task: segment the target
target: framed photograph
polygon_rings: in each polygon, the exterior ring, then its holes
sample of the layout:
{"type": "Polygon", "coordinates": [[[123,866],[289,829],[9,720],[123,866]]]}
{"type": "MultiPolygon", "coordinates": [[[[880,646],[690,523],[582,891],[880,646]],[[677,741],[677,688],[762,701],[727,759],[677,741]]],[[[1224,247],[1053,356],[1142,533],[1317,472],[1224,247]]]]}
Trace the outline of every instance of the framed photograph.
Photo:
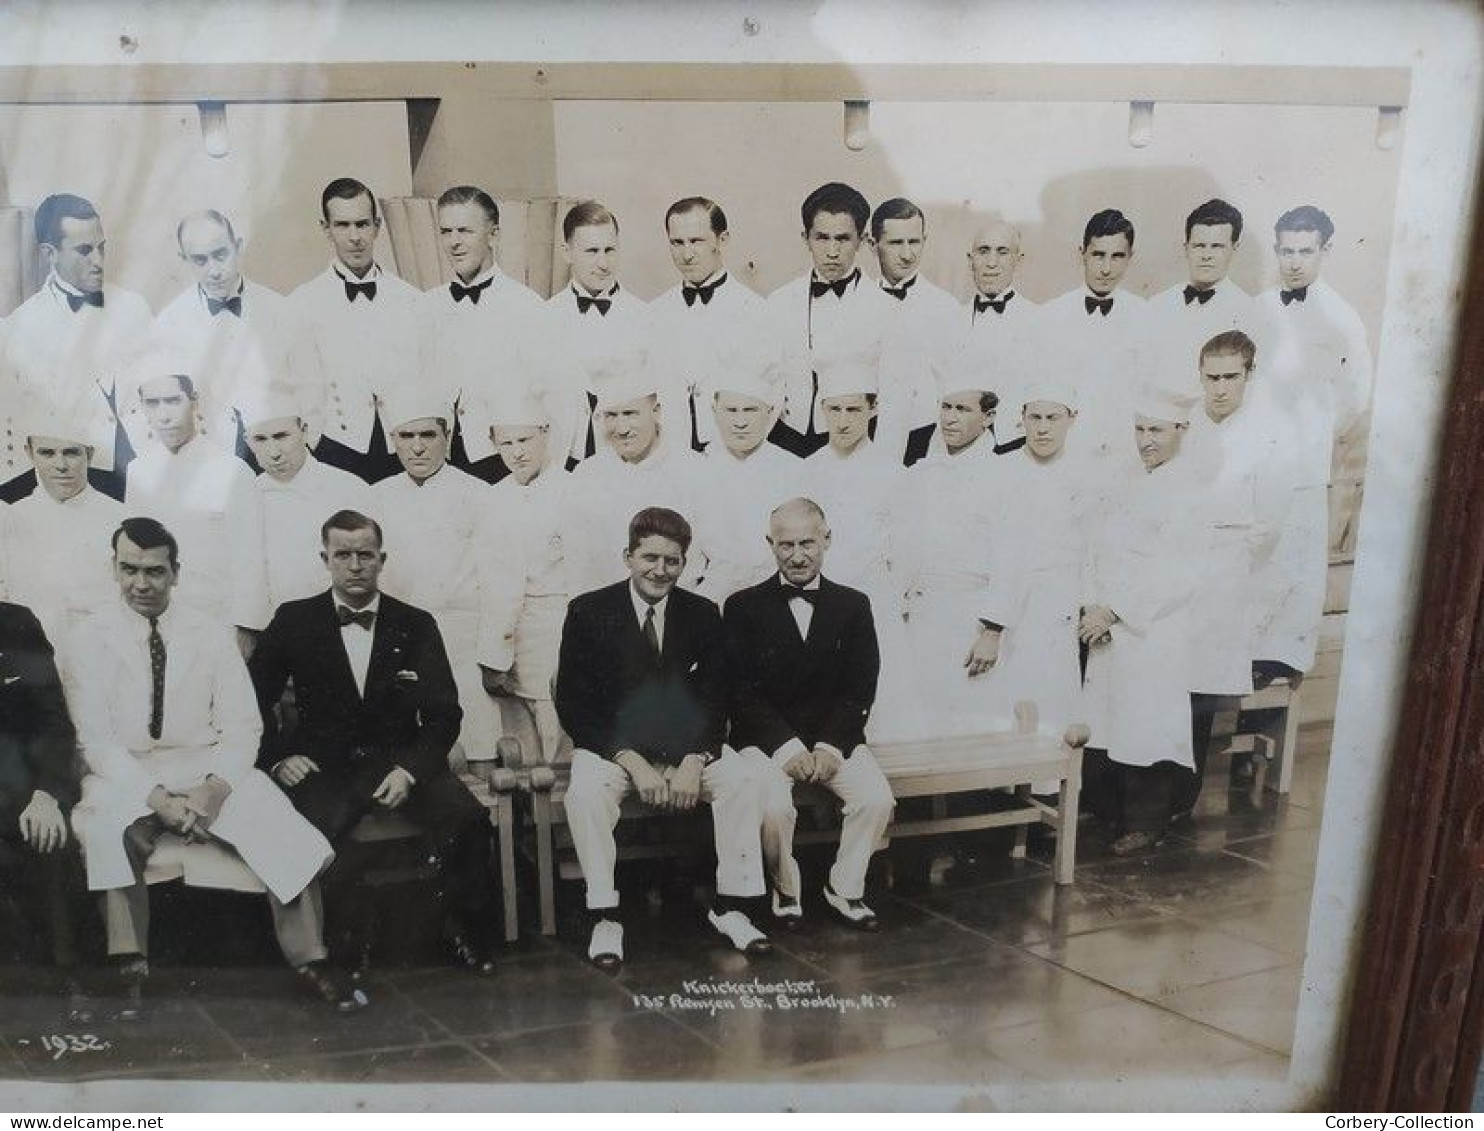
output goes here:
{"type": "MultiPolygon", "coordinates": [[[[218,542],[189,543],[166,603],[244,631],[264,809],[315,820],[302,841],[213,823],[254,789],[234,779],[226,802],[184,775],[129,820],[159,820],[181,862],[166,874],[160,848],[118,856],[121,880],[105,877],[102,784],[83,785],[87,884],[95,892],[158,879],[142,944],[118,943],[135,904],[80,910],[73,971],[23,900],[11,900],[0,976],[0,1108],[94,1110],[1459,1108],[1482,1050],[1479,726],[1471,681],[1484,572],[1480,319],[1484,244],[1474,235],[1482,16],[1472,5],[1268,4],[240,4],[231,11],[26,9],[0,16],[0,412],[6,417],[1,597],[36,610],[81,738],[85,771],[101,770],[100,721],[137,675],[138,741],[117,743],[146,759],[180,718],[177,645],[87,635],[103,607],[147,616],[142,589],[130,596],[133,528],[84,552],[82,528],[34,517],[81,490],[120,496],[107,524],[184,507],[164,400],[202,448],[223,438],[263,531],[254,542],[227,503],[203,504],[218,542]],[[320,868],[318,823],[294,793],[313,732],[317,664],[290,658],[312,593],[358,585],[336,571],[330,541],[367,528],[318,524],[293,544],[318,589],[273,588],[272,539],[289,489],[269,425],[288,420],[316,461],[357,477],[394,616],[405,601],[434,625],[462,709],[455,769],[493,850],[484,866],[499,945],[477,946],[443,919],[448,862],[465,849],[411,826],[329,837],[366,864],[350,904],[363,916],[363,977],[354,987],[299,978],[283,964],[260,892],[269,890],[282,949],[286,909],[320,868]],[[800,541],[822,543],[824,580],[868,595],[873,653],[870,718],[840,752],[821,731],[798,745],[818,779],[791,795],[784,738],[745,722],[670,778],[592,752],[574,707],[602,696],[602,673],[572,690],[608,629],[582,626],[583,602],[628,577],[644,598],[644,538],[674,541],[689,589],[725,608],[728,635],[753,589],[820,575],[800,541]],[[42,346],[53,341],[24,311],[48,295],[61,319],[143,311],[138,337],[93,347],[86,424],[42,346]],[[520,475],[517,422],[553,442],[561,521],[541,527],[499,492],[520,475]],[[630,483],[622,406],[653,398],[652,432],[678,452],[660,475],[630,483]],[[703,792],[713,815],[619,821],[625,789],[703,792]],[[72,486],[39,455],[49,432],[102,428],[72,486]],[[780,774],[787,818],[736,817],[739,768],[758,795],[780,774]],[[320,334],[319,283],[332,301],[376,313],[356,334],[320,334]],[[106,950],[151,952],[144,993],[122,997],[106,950]],[[606,783],[618,829],[616,886],[595,881],[606,783]],[[783,463],[765,490],[715,467],[760,449],[783,463]],[[640,507],[685,513],[684,543],[669,527],[624,534],[640,507]],[[789,535],[787,498],[817,501],[822,534],[789,535]],[[450,505],[423,489],[446,464],[468,490],[450,505]],[[796,838],[799,868],[775,867],[782,821],[796,838]],[[765,407],[767,441],[746,441],[745,403],[765,407]],[[245,558],[263,577],[257,620],[246,609],[245,558]],[[604,909],[623,899],[622,929],[603,935],[604,909]]],[[[409,619],[386,700],[428,727],[433,693],[409,619]]],[[[370,808],[446,773],[442,750],[363,789],[370,808]]],[[[785,598],[805,648],[830,597],[785,598]]],[[[324,600],[354,675],[361,622],[324,600]]],[[[860,659],[858,642],[824,666],[833,681],[860,659]]],[[[656,667],[687,630],[653,634],[656,667]]]]}

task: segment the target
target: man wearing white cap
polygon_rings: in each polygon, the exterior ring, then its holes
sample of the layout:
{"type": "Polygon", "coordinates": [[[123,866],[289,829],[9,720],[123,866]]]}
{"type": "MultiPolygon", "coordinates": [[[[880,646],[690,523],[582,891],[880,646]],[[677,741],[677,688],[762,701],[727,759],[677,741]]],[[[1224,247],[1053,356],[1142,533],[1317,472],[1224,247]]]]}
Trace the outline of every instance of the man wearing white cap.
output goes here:
{"type": "Polygon", "coordinates": [[[153,517],[169,527],[179,543],[182,559],[189,567],[182,575],[178,599],[220,624],[238,626],[245,652],[249,647],[251,633],[262,630],[271,615],[267,594],[262,503],[251,470],[239,459],[197,435],[198,398],[193,380],[170,356],[154,353],[142,362],[135,391],[150,432],[148,446],[130,466],[125,504],[130,513],[153,517]]]}
{"type": "Polygon", "coordinates": [[[879,265],[878,289],[891,300],[884,315],[880,381],[887,391],[883,414],[876,418],[875,441],[890,451],[902,453],[912,462],[924,446],[935,419],[939,370],[955,355],[964,336],[963,307],[953,296],[920,274],[927,240],[925,218],[919,206],[904,198],[893,198],[878,205],[872,216],[870,241],[879,265]]]}
{"type": "Polygon", "coordinates": [[[488,404],[485,417],[495,451],[510,472],[487,493],[478,527],[477,567],[484,610],[478,660],[486,692],[496,696],[505,735],[519,738],[526,751],[549,763],[558,757],[562,734],[552,699],[552,686],[569,592],[563,519],[571,480],[552,441],[549,415],[536,396],[512,390],[488,404]]]}
{"type": "Polygon", "coordinates": [[[785,359],[785,410],[770,440],[805,458],[826,444],[826,430],[818,402],[822,368],[843,363],[857,364],[874,372],[880,364],[883,328],[892,300],[863,275],[855,260],[867,233],[872,210],[864,196],[851,185],[831,181],[810,193],[801,206],[802,238],[811,258],[811,271],[775,290],[767,299],[772,331],[785,359]]]}
{"type": "Polygon", "coordinates": [[[143,298],[117,285],[105,285],[106,242],[99,213],[89,201],[69,193],[45,197],[35,211],[35,235],[50,270],[44,284],[7,318],[0,348],[0,382],[9,390],[0,400],[0,499],[10,502],[28,492],[33,483],[21,433],[31,398],[71,419],[85,421],[88,434],[99,436],[92,456],[97,485],[116,498],[123,497],[125,467],[132,454],[118,425],[114,387],[146,340],[152,315],[143,298]]]}
{"type": "MultiPolygon", "coordinates": [[[[322,399],[322,374],[316,347],[285,297],[243,276],[243,242],[228,217],[214,209],[186,215],[175,230],[179,254],[195,281],[160,312],[153,325],[152,336],[175,356],[196,381],[202,435],[236,454],[246,454],[236,412],[247,398],[261,396],[264,381],[278,381],[303,390],[303,404],[317,406],[322,399]]],[[[125,416],[137,449],[146,429],[134,403],[125,416]]]]}
{"type": "Polygon", "coordinates": [[[688,389],[692,447],[705,451],[718,437],[711,409],[718,375],[730,369],[729,361],[741,350],[761,364],[764,360],[757,346],[768,339],[765,301],[728,272],[724,256],[730,238],[727,217],[719,204],[704,197],[689,197],[674,202],[665,213],[664,227],[671,260],[682,281],[651,302],[653,347],[681,387],[688,389]]]}
{"type": "Polygon", "coordinates": [[[488,486],[449,463],[453,400],[408,383],[380,393],[380,411],[404,473],[377,483],[372,494],[373,516],[382,524],[387,558],[384,587],[387,592],[435,616],[453,670],[463,714],[460,741],[469,760],[492,760],[500,731],[499,712],[482,685],[479,664],[482,604],[476,560],[476,530],[489,501],[488,486]]]}
{"type": "Polygon", "coordinates": [[[286,601],[320,592],[324,587],[324,568],[319,556],[321,523],[339,510],[369,510],[370,488],[359,476],[319,461],[310,452],[309,432],[300,396],[284,391],[273,390],[242,402],[240,411],[245,441],[262,471],[255,481],[263,509],[266,576],[269,608],[275,608],[286,601]]]}
{"type": "Polygon", "coordinates": [[[703,593],[721,605],[731,594],[765,579],[776,569],[764,539],[757,532],[765,529],[773,508],[796,493],[804,465],[796,457],[766,441],[782,407],[783,394],[777,367],[744,352],[721,362],[712,379],[707,406],[697,406],[711,418],[708,433],[718,438],[703,455],[708,515],[726,520],[713,522],[712,559],[703,593]]]}
{"type": "MultiPolygon", "coordinates": [[[[478,418],[474,405],[490,385],[527,378],[540,359],[531,347],[533,328],[541,318],[541,302],[534,292],[502,272],[497,262],[500,233],[499,207],[492,197],[481,188],[466,185],[449,188],[438,197],[436,212],[440,244],[455,275],[448,283],[422,293],[416,307],[420,337],[418,373],[433,377],[457,395],[458,418],[449,424],[453,436],[448,458],[460,468],[478,464],[486,476],[495,474],[488,434],[475,421],[466,428],[461,421],[466,413],[478,418]]],[[[377,388],[378,395],[414,377],[403,372],[377,388]]],[[[390,431],[394,423],[382,415],[382,424],[390,431]]]]}
{"type": "Polygon", "coordinates": [[[329,267],[293,291],[288,300],[303,321],[323,371],[323,401],[309,414],[321,416],[323,432],[315,449],[318,459],[373,483],[400,470],[376,414],[375,391],[406,379],[417,370],[417,325],[414,305],[420,291],[375,262],[375,245],[383,224],[374,195],[365,184],[352,178],[336,178],[321,193],[321,227],[333,252],[329,267]]]}
{"type": "Polygon", "coordinates": [[[25,446],[36,474],[37,488],[0,514],[4,539],[0,584],[9,600],[29,607],[40,622],[48,639],[57,647],[64,644],[73,625],[90,610],[113,600],[116,588],[111,575],[109,540],[126,512],[120,503],[90,486],[86,475],[95,447],[111,438],[105,427],[101,434],[89,436],[82,422],[38,410],[24,426],[25,446]]]}
{"type": "Polygon", "coordinates": [[[1106,754],[1089,760],[1086,770],[1088,808],[1112,824],[1114,854],[1129,855],[1155,847],[1164,837],[1194,765],[1190,693],[1193,672],[1199,657],[1192,631],[1217,556],[1213,525],[1203,505],[1200,476],[1189,476],[1183,448],[1195,396],[1145,383],[1132,398],[1131,431],[1143,467],[1115,483],[1095,519],[1078,637],[1088,646],[1086,697],[1093,747],[1106,754]]]}
{"type": "Polygon", "coordinates": [[[686,583],[689,588],[704,588],[712,556],[706,520],[701,457],[689,450],[684,434],[672,436],[666,422],[662,392],[652,370],[639,363],[628,363],[604,380],[597,392],[594,424],[599,450],[574,469],[563,527],[571,593],[579,593],[621,580],[627,571],[614,547],[626,545],[628,517],[650,505],[668,508],[694,519],[693,540],[687,555],[686,583]]]}
{"type": "Polygon", "coordinates": [[[1002,220],[988,220],[977,227],[971,239],[967,255],[975,291],[969,310],[971,332],[997,342],[1005,332],[1024,328],[1040,308],[1015,288],[1015,278],[1024,256],[1021,246],[1021,234],[1016,227],[1002,220]]]}

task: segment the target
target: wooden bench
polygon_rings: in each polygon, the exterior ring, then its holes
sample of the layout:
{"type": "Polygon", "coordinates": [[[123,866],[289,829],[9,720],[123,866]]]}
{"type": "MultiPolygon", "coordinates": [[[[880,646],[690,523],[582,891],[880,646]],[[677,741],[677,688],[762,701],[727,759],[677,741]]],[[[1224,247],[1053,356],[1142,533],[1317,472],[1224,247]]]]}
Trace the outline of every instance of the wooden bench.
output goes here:
{"type": "MultiPolygon", "coordinates": [[[[872,750],[897,799],[932,797],[932,811],[928,817],[893,819],[886,838],[924,836],[1008,826],[1017,827],[1013,855],[1024,857],[1030,825],[1046,824],[1058,832],[1053,871],[1056,884],[1073,883],[1083,744],[1087,743],[1087,729],[1080,725],[1069,727],[1061,739],[1036,733],[1034,709],[1019,711],[1016,731],[913,742],[872,744],[872,750]],[[949,796],[1012,789],[1016,804],[1008,809],[949,816],[947,803],[949,796]],[[1056,804],[1046,804],[1031,795],[1032,785],[1052,781],[1060,783],[1056,804]]],[[[521,790],[528,798],[535,833],[541,932],[547,936],[556,932],[555,881],[558,871],[558,852],[570,849],[563,799],[571,776],[567,765],[523,765],[507,759],[506,765],[516,768],[521,790]]],[[[620,846],[619,859],[666,856],[695,850],[695,841],[620,846]]],[[[654,817],[654,812],[631,795],[623,804],[620,820],[654,817]]],[[[797,786],[795,799],[807,805],[834,796],[818,786],[797,786]]],[[[797,833],[796,844],[837,840],[838,831],[797,833]]],[[[577,875],[574,860],[562,860],[563,878],[577,875]]],[[[511,750],[508,757],[518,759],[519,751],[511,750]]]]}
{"type": "Polygon", "coordinates": [[[1296,753],[1302,681],[1279,678],[1251,695],[1244,697],[1236,711],[1219,712],[1213,723],[1211,740],[1212,748],[1262,757],[1269,768],[1263,779],[1263,788],[1282,796],[1288,794],[1291,789],[1296,753]],[[1225,740],[1226,746],[1216,746],[1225,740]]]}

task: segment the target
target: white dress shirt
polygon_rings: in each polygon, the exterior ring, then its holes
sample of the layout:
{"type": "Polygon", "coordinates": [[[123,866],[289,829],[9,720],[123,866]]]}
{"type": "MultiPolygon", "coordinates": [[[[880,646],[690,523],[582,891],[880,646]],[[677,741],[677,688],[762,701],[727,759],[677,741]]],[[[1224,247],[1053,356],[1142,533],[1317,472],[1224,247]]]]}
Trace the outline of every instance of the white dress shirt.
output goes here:
{"type": "MultiPolygon", "coordinates": [[[[340,626],[340,634],[355,681],[358,692],[364,697],[366,680],[374,641],[374,617],[379,614],[380,594],[376,593],[368,604],[353,612],[372,612],[373,620],[371,627],[364,627],[352,621],[340,626]]],[[[340,607],[350,608],[336,597],[337,614],[340,607]]]]}
{"type": "MultiPolygon", "coordinates": [[[[788,603],[789,610],[798,627],[801,639],[807,640],[813,617],[814,607],[809,601],[791,596],[788,603]]],[[[820,589],[820,579],[817,575],[813,580],[801,587],[785,582],[781,583],[785,589],[816,592],[820,589]]]]}
{"type": "MultiPolygon", "coordinates": [[[[1170,374],[1196,391],[1200,350],[1208,340],[1220,333],[1239,329],[1255,339],[1262,337],[1255,300],[1230,279],[1224,279],[1213,285],[1211,297],[1203,303],[1196,299],[1185,301],[1186,283],[1179,283],[1153,296],[1147,303],[1148,331],[1161,349],[1170,351],[1171,365],[1181,367],[1170,374]]],[[[1264,353],[1263,343],[1258,341],[1259,356],[1264,353]]]]}
{"type": "Polygon", "coordinates": [[[629,586],[630,598],[641,635],[651,612],[653,613],[653,621],[661,653],[663,649],[665,636],[665,625],[669,594],[653,605],[640,596],[632,581],[629,586]]]}

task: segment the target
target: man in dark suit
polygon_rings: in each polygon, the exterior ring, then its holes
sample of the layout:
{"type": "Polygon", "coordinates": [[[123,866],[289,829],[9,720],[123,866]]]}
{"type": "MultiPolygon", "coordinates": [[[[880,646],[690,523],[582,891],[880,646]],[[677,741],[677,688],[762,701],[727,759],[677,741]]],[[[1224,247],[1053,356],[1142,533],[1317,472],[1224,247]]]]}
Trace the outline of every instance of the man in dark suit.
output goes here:
{"type": "Polygon", "coordinates": [[[677,586],[691,541],[690,524],[673,510],[654,507],[639,511],[630,522],[624,559],[630,578],[572,599],[562,633],[555,697],[556,710],[575,747],[564,809],[587,888],[587,906],[594,921],[588,957],[602,969],[615,970],[623,961],[623,934],[614,879],[616,852],[614,833],[623,799],[633,792],[659,811],[686,811],[702,800],[711,804],[718,866],[716,893],[708,921],[739,950],[753,955],[771,952],[771,944],[749,919],[745,908],[765,893],[761,848],[762,779],[755,766],[724,745],[726,718],[723,628],[716,604],[677,586]]]}
{"type": "Polygon", "coordinates": [[[81,891],[80,859],[68,826],[68,814],[78,798],[77,742],[50,645],[36,617],[24,606],[0,602],[0,884],[4,892],[18,894],[24,933],[50,944],[49,952],[35,946],[30,949],[68,967],[76,959],[68,889],[81,891]]]}
{"type": "Polygon", "coordinates": [[[796,781],[821,784],[844,801],[841,843],[823,894],[826,902],[846,923],[863,930],[876,930],[878,919],[862,898],[870,856],[889,824],[895,804],[890,788],[865,741],[864,728],[875,698],[880,658],[870,603],[865,593],[829,581],[820,574],[830,535],[824,513],[812,500],[796,497],[772,511],[767,539],[780,569],[776,576],[730,597],[725,610],[728,673],[731,687],[731,742],[743,757],[765,770],[768,786],[764,814],[763,846],[773,884],[772,913],[789,930],[802,918],[800,875],[791,850],[796,813],[791,792],[796,781]]]}
{"type": "Polygon", "coordinates": [[[327,593],[282,604],[258,642],[250,666],[265,726],[258,766],[273,775],[301,813],[320,829],[341,854],[327,878],[327,899],[342,906],[360,863],[346,835],[375,806],[396,810],[424,830],[439,866],[438,898],[445,916],[444,933],[457,960],[478,974],[490,974],[497,918],[491,876],[492,845],[486,811],[448,766],[448,755],[458,736],[462,714],[444,644],[432,615],[379,592],[379,575],[386,559],[379,524],[355,511],[339,511],[322,526],[323,557],[332,583],[327,593]],[[274,712],[289,680],[294,686],[296,725],[285,731],[274,712]]]}

